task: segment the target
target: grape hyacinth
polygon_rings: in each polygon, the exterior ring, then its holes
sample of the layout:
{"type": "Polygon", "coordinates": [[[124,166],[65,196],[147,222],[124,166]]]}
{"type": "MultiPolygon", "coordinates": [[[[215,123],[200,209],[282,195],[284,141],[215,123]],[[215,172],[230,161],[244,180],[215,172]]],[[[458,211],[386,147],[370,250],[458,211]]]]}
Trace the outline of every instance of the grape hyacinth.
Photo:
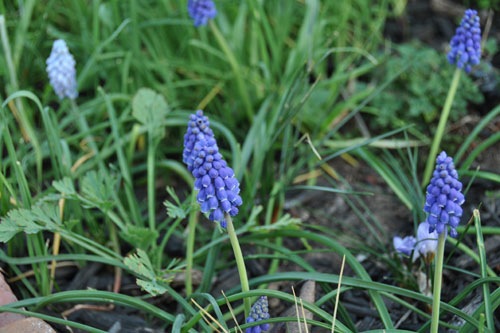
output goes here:
{"type": "Polygon", "coordinates": [[[242,200],[239,194],[240,190],[238,181],[235,177],[234,172],[227,164],[220,153],[208,119],[200,109],[196,113],[191,115],[188,124],[187,131],[184,137],[183,161],[189,170],[195,178],[195,189],[199,191],[197,196],[197,200],[201,206],[201,212],[209,214],[208,218],[215,222],[219,222],[222,227],[226,227],[225,213],[235,217],[238,213],[238,206],[242,205],[242,200]]]}
{"type": "Polygon", "coordinates": [[[407,236],[403,238],[399,237],[400,236],[395,236],[393,239],[393,245],[396,251],[409,257],[414,250],[417,239],[413,236],[407,236]]]}
{"type": "Polygon", "coordinates": [[[415,249],[413,255],[412,261],[415,261],[421,255],[427,263],[430,263],[434,258],[437,249],[438,241],[438,234],[436,230],[430,232],[430,225],[426,222],[422,222],[419,226],[417,230],[417,240],[415,245],[415,249]]]}
{"type": "Polygon", "coordinates": [[[456,228],[458,225],[463,212],[461,206],[464,202],[464,196],[461,192],[462,188],[462,184],[458,179],[458,174],[455,168],[453,160],[443,151],[438,156],[436,160],[436,167],[433,173],[430,183],[427,188],[426,199],[424,210],[428,215],[426,220],[429,224],[429,232],[436,230],[438,234],[445,233],[450,226],[450,235],[455,238],[457,234],[456,228]]]}
{"type": "Polygon", "coordinates": [[[207,24],[209,19],[215,18],[217,11],[214,2],[211,0],[188,0],[188,15],[192,18],[194,22],[194,26],[197,27],[207,24]]]}
{"type": "Polygon", "coordinates": [[[395,250],[399,253],[409,256],[413,253],[412,260],[414,263],[421,255],[427,263],[433,260],[437,247],[437,242],[438,234],[436,230],[429,232],[430,226],[427,222],[423,222],[418,226],[417,233],[417,237],[411,236],[407,236],[403,238],[396,236],[393,239],[393,243],[395,250]]]}
{"type": "Polygon", "coordinates": [[[65,41],[60,39],[54,41],[51,53],[49,57],[46,61],[47,66],[46,69],[49,77],[50,83],[59,98],[63,99],[66,97],[70,99],[75,99],[78,95],[76,79],[75,61],[72,55],[69,51],[65,41]]]}
{"type": "MultiPolygon", "coordinates": [[[[258,322],[264,320],[271,318],[270,317],[268,309],[268,301],[267,296],[261,296],[254,304],[252,307],[248,318],[246,318],[246,323],[251,323],[258,322]]],[[[269,330],[270,326],[267,322],[266,324],[262,324],[245,329],[245,333],[258,333],[269,330]]]]}
{"type": "Polygon", "coordinates": [[[480,20],[476,10],[469,9],[466,10],[463,18],[453,37],[450,42],[451,49],[447,56],[448,60],[451,64],[455,64],[458,68],[463,69],[468,73],[470,72],[472,66],[479,64],[481,55],[481,37],[480,20]]]}

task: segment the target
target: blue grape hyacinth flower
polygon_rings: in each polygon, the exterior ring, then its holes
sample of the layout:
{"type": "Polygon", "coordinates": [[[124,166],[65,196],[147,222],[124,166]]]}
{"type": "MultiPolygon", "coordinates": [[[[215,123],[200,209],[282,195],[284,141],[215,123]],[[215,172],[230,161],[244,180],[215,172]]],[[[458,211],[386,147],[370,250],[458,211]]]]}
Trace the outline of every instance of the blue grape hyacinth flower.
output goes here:
{"type": "Polygon", "coordinates": [[[438,234],[445,232],[450,228],[450,235],[455,238],[457,234],[456,228],[460,221],[463,211],[461,207],[465,200],[464,196],[461,192],[463,184],[459,181],[457,172],[454,165],[453,159],[443,151],[438,156],[436,160],[436,167],[426,192],[426,200],[424,210],[428,215],[426,220],[429,224],[429,232],[436,230],[438,234]]]}
{"type": "Polygon", "coordinates": [[[202,212],[208,214],[208,218],[213,221],[220,223],[221,227],[226,227],[225,213],[235,217],[238,213],[238,207],[242,204],[242,200],[239,194],[240,190],[238,181],[235,176],[234,171],[227,164],[220,153],[213,133],[210,127],[210,123],[207,117],[203,115],[203,111],[199,110],[196,113],[191,115],[188,124],[187,131],[184,137],[183,161],[189,170],[195,178],[194,188],[199,191],[197,195],[197,200],[201,207],[202,212]]]}
{"type": "MultiPolygon", "coordinates": [[[[262,296],[253,304],[248,318],[246,318],[246,323],[252,323],[262,321],[270,318],[268,307],[268,301],[267,296],[262,296]]],[[[270,326],[268,323],[266,323],[247,328],[244,333],[258,333],[269,330],[270,326]]]]}
{"type": "Polygon", "coordinates": [[[188,0],[188,12],[189,16],[193,19],[195,28],[196,27],[202,26],[207,24],[209,19],[215,18],[217,11],[214,2],[211,0],[188,0]]]}
{"type": "Polygon", "coordinates": [[[61,99],[67,98],[74,99],[78,97],[76,77],[75,61],[67,46],[65,40],[59,39],[54,41],[51,53],[46,62],[46,70],[51,84],[58,97],[61,99]]]}
{"type": "Polygon", "coordinates": [[[480,20],[476,10],[470,9],[466,10],[463,18],[453,37],[450,42],[450,46],[451,48],[447,56],[448,60],[451,64],[455,64],[458,68],[463,69],[468,73],[470,72],[472,66],[479,64],[481,55],[481,37],[480,20]]]}
{"type": "Polygon", "coordinates": [[[210,123],[208,117],[204,116],[202,110],[198,110],[196,113],[191,115],[188,123],[188,127],[184,137],[183,161],[187,166],[188,169],[191,173],[193,170],[193,164],[197,154],[194,150],[195,144],[201,141],[205,141],[210,138],[214,138],[214,135],[210,127],[210,123]]]}

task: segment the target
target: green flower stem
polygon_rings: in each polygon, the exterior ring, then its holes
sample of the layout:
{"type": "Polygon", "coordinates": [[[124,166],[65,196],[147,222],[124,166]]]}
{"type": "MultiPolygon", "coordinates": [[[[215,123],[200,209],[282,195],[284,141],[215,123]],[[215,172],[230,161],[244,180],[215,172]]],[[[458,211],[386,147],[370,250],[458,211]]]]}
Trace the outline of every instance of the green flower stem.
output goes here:
{"type": "Polygon", "coordinates": [[[440,120],[434,137],[432,143],[431,148],[427,160],[423,178],[421,186],[426,186],[430,180],[440,144],[445,131],[446,124],[448,119],[455,94],[457,90],[460,77],[462,70],[457,68],[454,73],[449,91],[442,110],[440,120]]]}
{"type": "MultiPolygon", "coordinates": [[[[227,222],[227,230],[228,234],[234,254],[240,279],[241,286],[242,292],[247,292],[250,290],[249,287],[248,278],[245,265],[244,260],[235,229],[233,224],[232,219],[229,214],[225,213],[225,218],[227,222]]],[[[244,304],[245,318],[249,316],[251,306],[251,302],[249,298],[245,296],[244,300],[244,304]]]]}
{"type": "Polygon", "coordinates": [[[446,233],[442,232],[439,236],[438,241],[438,246],[435,267],[435,272],[433,286],[433,298],[432,311],[431,328],[430,333],[437,333],[439,324],[440,300],[440,296],[442,285],[442,273],[444,258],[444,250],[446,237],[446,233]]]}
{"type": "MultiPolygon", "coordinates": [[[[155,192],[155,168],[156,150],[158,141],[153,138],[153,131],[149,131],[148,136],[147,166],[147,181],[148,203],[149,228],[152,232],[156,232],[156,225],[155,192]]],[[[154,242],[154,247],[156,247],[156,242],[154,242]]]]}
{"type": "Polygon", "coordinates": [[[193,293],[192,280],[193,258],[196,228],[198,220],[198,210],[194,209],[196,202],[196,194],[194,191],[191,197],[191,209],[189,217],[188,226],[188,231],[186,249],[186,277],[185,284],[186,296],[190,296],[193,293]]]}

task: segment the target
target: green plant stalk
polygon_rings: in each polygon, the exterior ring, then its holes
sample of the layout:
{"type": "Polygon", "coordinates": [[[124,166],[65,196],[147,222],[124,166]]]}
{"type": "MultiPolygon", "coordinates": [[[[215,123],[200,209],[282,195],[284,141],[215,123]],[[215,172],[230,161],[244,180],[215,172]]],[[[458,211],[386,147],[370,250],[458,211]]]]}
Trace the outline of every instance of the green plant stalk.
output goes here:
{"type": "Polygon", "coordinates": [[[192,281],[193,259],[194,247],[195,239],[196,227],[198,220],[198,210],[194,209],[196,202],[196,194],[197,193],[193,192],[191,198],[191,210],[189,215],[188,228],[188,232],[186,244],[186,279],[185,284],[186,296],[190,296],[193,292],[192,281]]]}
{"type": "MultiPolygon", "coordinates": [[[[248,292],[249,290],[248,276],[247,274],[243,256],[236,232],[230,215],[225,212],[225,218],[227,222],[227,230],[231,245],[233,249],[234,254],[240,279],[241,287],[242,292],[248,292]]],[[[249,298],[245,296],[244,300],[244,304],[245,318],[249,316],[251,306],[251,302],[249,298]]]]}
{"type": "Polygon", "coordinates": [[[235,76],[237,86],[244,105],[247,116],[249,121],[252,122],[254,117],[252,108],[249,96],[243,80],[241,70],[235,57],[224,37],[213,21],[210,21],[209,24],[219,44],[226,56],[235,76]]]}
{"type": "Polygon", "coordinates": [[[450,113],[453,100],[457,90],[460,79],[461,69],[457,68],[454,73],[449,91],[442,110],[441,115],[435,135],[432,142],[430,151],[427,160],[425,169],[424,174],[421,185],[423,187],[427,185],[430,179],[433,169],[437,155],[440,144],[445,131],[446,124],[450,113]]]}
{"type": "MultiPolygon", "coordinates": [[[[149,131],[148,136],[147,166],[147,181],[148,203],[148,212],[149,228],[152,232],[156,232],[156,222],[155,199],[155,167],[156,152],[157,144],[158,140],[154,139],[152,131],[149,131]]],[[[156,242],[152,243],[156,245],[156,242]]],[[[157,246],[153,245],[155,247],[157,246]]]]}
{"type": "MultiPolygon", "coordinates": [[[[483,236],[481,228],[481,220],[479,210],[474,209],[473,214],[474,220],[477,230],[477,244],[479,253],[480,261],[480,265],[481,277],[485,279],[488,275],[487,268],[488,267],[487,263],[486,254],[483,236]]],[[[486,283],[482,285],[483,291],[484,306],[487,328],[486,332],[493,332],[490,330],[494,330],[495,324],[493,316],[494,309],[491,308],[492,302],[490,295],[490,290],[489,285],[486,283]]]]}
{"type": "Polygon", "coordinates": [[[442,283],[442,274],[444,258],[444,250],[446,237],[446,233],[442,232],[438,238],[438,246],[436,258],[435,268],[435,272],[433,286],[433,298],[432,311],[431,328],[430,333],[437,333],[439,325],[440,299],[442,283]]]}

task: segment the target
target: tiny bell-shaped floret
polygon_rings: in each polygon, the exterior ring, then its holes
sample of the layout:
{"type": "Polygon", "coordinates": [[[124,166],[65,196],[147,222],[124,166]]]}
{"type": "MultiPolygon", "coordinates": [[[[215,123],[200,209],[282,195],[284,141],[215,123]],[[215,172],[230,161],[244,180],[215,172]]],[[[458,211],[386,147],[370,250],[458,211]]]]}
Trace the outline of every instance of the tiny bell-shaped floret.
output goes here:
{"type": "MultiPolygon", "coordinates": [[[[268,307],[268,301],[267,296],[262,296],[253,304],[248,318],[246,318],[246,323],[252,323],[262,321],[270,318],[268,307]]],[[[269,330],[270,326],[267,322],[266,324],[262,324],[247,328],[244,333],[258,333],[269,330]]]]}
{"type": "Polygon", "coordinates": [[[452,158],[443,151],[438,156],[436,160],[436,167],[433,173],[430,183],[427,188],[426,199],[424,210],[428,215],[426,220],[429,224],[429,232],[436,230],[438,234],[446,232],[449,226],[451,236],[456,238],[457,234],[456,228],[460,221],[463,211],[461,207],[465,200],[464,196],[461,192],[462,188],[462,184],[458,178],[458,174],[455,168],[452,158]]]}
{"type": "Polygon", "coordinates": [[[215,18],[217,11],[214,2],[211,0],[188,0],[188,15],[192,18],[195,27],[203,26],[207,24],[209,19],[215,18]]]}
{"type": "Polygon", "coordinates": [[[464,69],[467,73],[470,72],[472,66],[479,64],[481,55],[481,37],[480,20],[476,10],[469,9],[466,10],[463,18],[453,37],[450,42],[450,46],[451,48],[447,56],[449,62],[456,65],[459,69],[464,69]]]}
{"type": "Polygon", "coordinates": [[[59,98],[62,99],[66,97],[70,99],[75,99],[78,95],[76,79],[75,61],[68,48],[64,40],[60,39],[54,41],[51,53],[49,57],[46,61],[46,69],[49,77],[50,83],[59,98]]]}

